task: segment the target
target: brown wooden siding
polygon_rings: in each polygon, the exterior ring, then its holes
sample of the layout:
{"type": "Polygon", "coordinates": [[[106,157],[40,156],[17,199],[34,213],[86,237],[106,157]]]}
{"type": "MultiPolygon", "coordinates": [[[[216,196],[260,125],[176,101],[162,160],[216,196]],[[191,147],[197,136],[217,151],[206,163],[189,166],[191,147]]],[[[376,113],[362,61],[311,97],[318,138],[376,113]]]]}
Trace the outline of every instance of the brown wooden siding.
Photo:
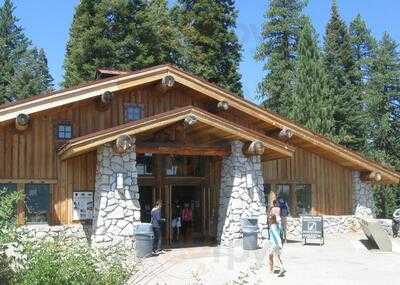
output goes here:
{"type": "Polygon", "coordinates": [[[312,191],[312,205],[314,213],[319,214],[333,214],[338,215],[347,214],[351,214],[352,210],[352,171],[317,155],[298,148],[293,158],[287,159],[281,159],[273,161],[263,162],[263,174],[265,182],[272,185],[281,184],[310,184],[312,191]]]}

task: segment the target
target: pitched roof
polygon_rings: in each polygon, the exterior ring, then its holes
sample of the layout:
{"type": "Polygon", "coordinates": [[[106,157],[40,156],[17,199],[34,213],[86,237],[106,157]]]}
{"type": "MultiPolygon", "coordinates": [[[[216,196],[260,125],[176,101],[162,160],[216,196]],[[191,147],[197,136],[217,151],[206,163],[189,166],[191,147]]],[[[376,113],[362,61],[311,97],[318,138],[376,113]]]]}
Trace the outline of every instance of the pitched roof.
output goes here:
{"type": "Polygon", "coordinates": [[[291,129],[295,138],[299,140],[298,144],[302,147],[309,147],[316,151],[323,156],[327,157],[347,167],[360,170],[378,172],[382,174],[383,180],[392,183],[399,183],[400,179],[399,173],[380,164],[370,160],[358,153],[350,150],[302,126],[277,114],[262,108],[251,102],[237,96],[217,86],[189,73],[170,65],[161,65],[153,67],[87,83],[71,88],[62,90],[45,95],[37,96],[11,104],[0,106],[0,123],[9,120],[14,119],[18,114],[23,113],[29,114],[98,96],[106,91],[114,92],[160,80],[166,75],[172,75],[176,82],[195,90],[218,101],[227,101],[230,106],[251,116],[263,122],[269,126],[273,126],[280,129],[287,128],[291,129]]]}

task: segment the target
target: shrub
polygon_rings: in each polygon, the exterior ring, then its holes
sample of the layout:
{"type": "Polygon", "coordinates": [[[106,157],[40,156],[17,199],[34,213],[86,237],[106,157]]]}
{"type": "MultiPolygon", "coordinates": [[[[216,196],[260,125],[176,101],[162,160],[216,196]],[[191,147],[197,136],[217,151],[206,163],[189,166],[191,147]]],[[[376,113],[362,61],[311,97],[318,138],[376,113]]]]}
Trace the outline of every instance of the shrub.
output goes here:
{"type": "Polygon", "coordinates": [[[97,284],[101,285],[116,284],[123,284],[129,276],[129,272],[123,265],[122,259],[118,258],[114,258],[112,263],[106,261],[110,258],[96,252],[95,254],[87,245],[67,245],[56,240],[55,242],[44,242],[38,245],[32,245],[26,251],[28,260],[24,270],[19,275],[16,282],[22,285],[38,285],[47,284],[51,285],[68,284],[97,284]]]}
{"type": "Polygon", "coordinates": [[[16,204],[24,196],[19,192],[12,192],[5,189],[0,189],[0,284],[6,284],[10,283],[12,278],[16,274],[15,269],[12,265],[16,262],[12,256],[8,256],[6,253],[8,246],[7,244],[14,242],[16,238],[16,204]]]}

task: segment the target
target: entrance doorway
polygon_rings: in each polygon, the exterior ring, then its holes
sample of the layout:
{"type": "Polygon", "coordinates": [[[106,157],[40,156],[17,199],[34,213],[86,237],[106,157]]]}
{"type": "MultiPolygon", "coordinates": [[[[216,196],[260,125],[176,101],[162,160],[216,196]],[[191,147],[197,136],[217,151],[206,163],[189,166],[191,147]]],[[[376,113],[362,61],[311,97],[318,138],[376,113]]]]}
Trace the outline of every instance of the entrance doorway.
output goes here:
{"type": "Polygon", "coordinates": [[[170,244],[172,247],[193,246],[197,244],[202,244],[204,241],[204,208],[203,187],[194,185],[186,186],[180,186],[174,185],[171,187],[170,214],[169,222],[170,226],[170,244]]]}

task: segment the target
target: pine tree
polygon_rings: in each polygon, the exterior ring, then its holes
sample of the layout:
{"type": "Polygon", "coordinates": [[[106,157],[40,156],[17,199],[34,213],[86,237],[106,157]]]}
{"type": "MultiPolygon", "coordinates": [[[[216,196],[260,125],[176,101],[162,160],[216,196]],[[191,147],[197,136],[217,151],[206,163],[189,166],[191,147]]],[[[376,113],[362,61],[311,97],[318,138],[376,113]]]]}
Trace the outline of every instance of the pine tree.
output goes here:
{"type": "Polygon", "coordinates": [[[331,17],[328,23],[326,30],[324,49],[324,61],[326,70],[328,75],[329,85],[331,91],[335,122],[335,135],[338,139],[340,143],[344,144],[354,149],[362,149],[365,144],[365,114],[363,110],[363,106],[361,90],[361,74],[357,72],[357,68],[351,44],[349,33],[346,25],[339,15],[338,8],[334,0],[331,11],[331,17]]]}
{"type": "Polygon", "coordinates": [[[300,35],[298,51],[298,59],[296,63],[294,85],[294,91],[290,97],[291,99],[286,101],[290,104],[284,107],[288,117],[317,132],[329,136],[333,135],[333,128],[335,124],[333,116],[333,112],[327,80],[323,66],[319,48],[317,42],[317,36],[310,22],[307,19],[300,35]]]}
{"type": "Polygon", "coordinates": [[[176,42],[175,29],[170,18],[166,0],[115,0],[111,1],[105,0],[82,0],[76,9],[73,22],[70,31],[70,38],[67,45],[66,59],[64,65],[65,69],[64,86],[68,87],[94,78],[96,67],[104,67],[132,70],[165,63],[173,63],[176,59],[176,42]]]}
{"type": "Polygon", "coordinates": [[[241,77],[239,73],[239,65],[241,58],[241,47],[235,32],[237,13],[235,6],[234,0],[200,0],[196,1],[190,0],[178,0],[173,10],[174,19],[178,28],[181,33],[180,40],[182,44],[181,49],[181,59],[177,62],[180,66],[205,79],[229,90],[242,97],[242,92],[241,77]]]}
{"type": "MultiPolygon", "coordinates": [[[[397,169],[400,170],[400,159],[399,157],[400,149],[400,60],[397,44],[386,32],[380,41],[371,65],[371,77],[368,83],[367,96],[367,100],[369,124],[369,153],[372,157],[397,169]]],[[[379,184],[376,188],[375,199],[378,217],[390,218],[394,210],[400,206],[400,185],[396,185],[388,187],[379,184]]]]}
{"type": "Polygon", "coordinates": [[[47,62],[43,50],[39,54],[37,50],[31,47],[31,43],[25,35],[22,28],[18,24],[18,20],[14,15],[14,6],[11,0],[5,0],[3,5],[0,9],[0,104],[6,100],[30,97],[44,91],[51,89],[52,85],[52,79],[48,71],[47,62]]]}
{"type": "Polygon", "coordinates": [[[265,16],[265,22],[262,28],[262,42],[258,48],[255,56],[256,60],[266,62],[264,69],[267,73],[263,80],[258,85],[259,96],[263,101],[263,105],[275,111],[285,115],[285,110],[281,106],[286,105],[285,101],[289,98],[292,91],[292,83],[296,57],[299,36],[304,18],[302,12],[306,4],[304,0],[271,0],[265,16]]]}
{"type": "Polygon", "coordinates": [[[364,85],[370,77],[371,63],[374,53],[376,46],[376,41],[371,32],[368,28],[366,23],[363,19],[359,13],[353,20],[350,24],[349,30],[352,48],[356,66],[360,78],[362,78],[364,85]]]}

